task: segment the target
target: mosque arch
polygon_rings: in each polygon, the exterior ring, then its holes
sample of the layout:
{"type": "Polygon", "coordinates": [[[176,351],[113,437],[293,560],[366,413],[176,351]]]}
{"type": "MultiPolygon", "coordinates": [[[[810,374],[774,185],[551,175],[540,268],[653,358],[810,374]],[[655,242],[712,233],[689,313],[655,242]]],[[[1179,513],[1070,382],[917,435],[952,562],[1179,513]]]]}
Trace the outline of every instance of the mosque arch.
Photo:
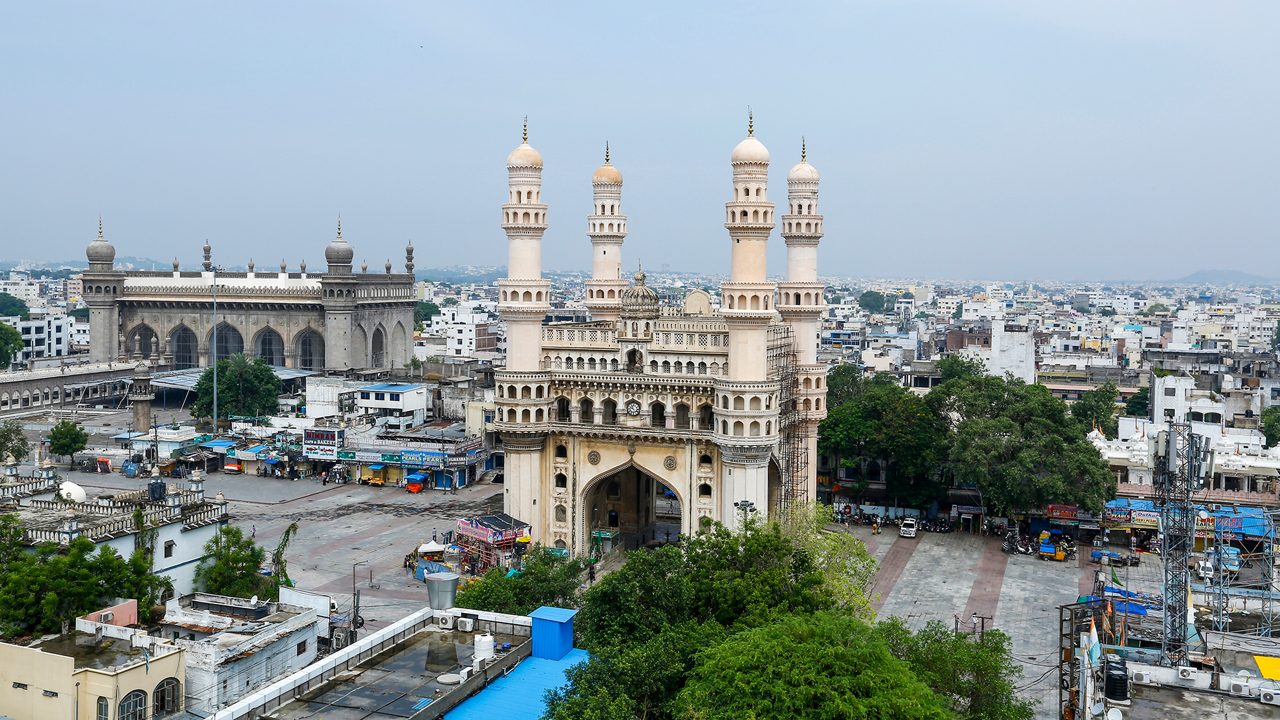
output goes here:
{"type": "Polygon", "coordinates": [[[210,352],[214,354],[214,359],[219,361],[236,354],[244,353],[245,349],[243,334],[228,322],[222,321],[209,334],[207,340],[209,344],[210,352]]]}
{"type": "Polygon", "coordinates": [[[146,322],[140,323],[127,333],[125,347],[127,354],[132,357],[136,356],[146,359],[150,359],[157,339],[157,334],[146,322]]]}
{"type": "Polygon", "coordinates": [[[371,339],[370,346],[370,367],[377,368],[382,368],[387,366],[388,357],[386,351],[387,343],[386,334],[382,326],[380,325],[374,329],[371,339]]]}
{"type": "Polygon", "coordinates": [[[364,327],[360,325],[355,325],[352,330],[352,337],[349,350],[350,356],[350,365],[355,368],[365,368],[369,366],[368,359],[369,339],[364,327]]]}
{"type": "Polygon", "coordinates": [[[270,327],[265,327],[256,334],[252,343],[253,351],[253,356],[262,360],[269,365],[278,367],[285,365],[284,341],[280,334],[270,327]]]}
{"type": "Polygon", "coordinates": [[[309,327],[296,336],[295,343],[295,349],[296,367],[306,370],[322,370],[325,365],[325,355],[324,340],[320,333],[309,327]]]}
{"type": "Polygon", "coordinates": [[[198,367],[200,363],[200,353],[198,340],[194,332],[184,324],[180,324],[169,334],[169,351],[174,369],[188,369],[198,367]]]}
{"type": "Polygon", "coordinates": [[[389,366],[394,367],[408,364],[408,340],[407,332],[403,324],[399,321],[397,321],[391,332],[389,366]]]}

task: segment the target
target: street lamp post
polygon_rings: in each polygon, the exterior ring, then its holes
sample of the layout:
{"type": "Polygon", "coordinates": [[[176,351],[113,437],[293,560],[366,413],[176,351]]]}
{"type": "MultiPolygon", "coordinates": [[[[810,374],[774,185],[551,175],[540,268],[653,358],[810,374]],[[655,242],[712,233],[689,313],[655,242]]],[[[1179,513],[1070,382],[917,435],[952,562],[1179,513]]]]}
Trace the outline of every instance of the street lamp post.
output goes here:
{"type": "Polygon", "coordinates": [[[211,349],[211,361],[213,368],[213,393],[212,398],[213,434],[216,438],[218,431],[218,367],[217,350],[218,330],[217,307],[217,273],[222,269],[215,265],[212,269],[212,324],[211,349]]]}

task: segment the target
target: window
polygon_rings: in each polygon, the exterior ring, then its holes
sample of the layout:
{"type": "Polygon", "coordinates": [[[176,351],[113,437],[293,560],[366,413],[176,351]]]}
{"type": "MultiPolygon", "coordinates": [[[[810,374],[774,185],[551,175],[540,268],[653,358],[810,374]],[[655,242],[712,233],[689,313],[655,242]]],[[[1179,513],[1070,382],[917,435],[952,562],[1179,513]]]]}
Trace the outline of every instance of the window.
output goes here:
{"type": "Polygon", "coordinates": [[[147,697],[145,692],[140,690],[135,690],[124,697],[119,703],[118,720],[146,720],[147,710],[147,697]]]}
{"type": "Polygon", "coordinates": [[[567,476],[562,473],[557,473],[555,476],[555,487],[558,489],[567,489],[567,476]]]}
{"type": "Polygon", "coordinates": [[[305,654],[307,650],[307,641],[303,640],[297,644],[296,649],[296,653],[299,657],[305,654]]]}
{"type": "Polygon", "coordinates": [[[710,484],[706,483],[699,484],[699,491],[698,493],[700,498],[711,498],[712,494],[712,488],[710,484]]]}
{"type": "Polygon", "coordinates": [[[160,681],[154,689],[153,698],[153,718],[162,718],[181,711],[182,699],[181,686],[176,677],[169,677],[160,681]]]}
{"type": "Polygon", "coordinates": [[[170,540],[165,542],[164,547],[164,557],[169,558],[173,557],[174,552],[176,545],[176,541],[170,540]]]}
{"type": "Polygon", "coordinates": [[[96,720],[110,720],[110,704],[109,699],[103,696],[99,696],[97,699],[96,708],[96,720]]]}
{"type": "Polygon", "coordinates": [[[400,394],[398,393],[391,393],[390,396],[390,400],[393,401],[399,401],[400,399],[400,394]]]}
{"type": "Polygon", "coordinates": [[[361,399],[365,399],[366,400],[370,399],[370,394],[371,393],[362,391],[360,394],[361,399]]]}
{"type": "Polygon", "coordinates": [[[376,400],[385,400],[385,393],[381,392],[376,392],[374,398],[376,400]]]}
{"type": "Polygon", "coordinates": [[[28,685],[26,683],[18,682],[13,682],[11,686],[15,689],[19,689],[23,690],[28,689],[28,685]]]}

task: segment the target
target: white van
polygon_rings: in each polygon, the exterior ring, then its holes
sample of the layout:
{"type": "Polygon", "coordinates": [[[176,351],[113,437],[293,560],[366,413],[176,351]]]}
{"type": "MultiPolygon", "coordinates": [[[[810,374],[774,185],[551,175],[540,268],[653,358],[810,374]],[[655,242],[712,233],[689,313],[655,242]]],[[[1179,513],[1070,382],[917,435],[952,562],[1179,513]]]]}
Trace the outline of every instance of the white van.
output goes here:
{"type": "Polygon", "coordinates": [[[914,518],[906,518],[901,522],[899,533],[900,537],[909,538],[915,538],[917,535],[917,520],[914,518]]]}

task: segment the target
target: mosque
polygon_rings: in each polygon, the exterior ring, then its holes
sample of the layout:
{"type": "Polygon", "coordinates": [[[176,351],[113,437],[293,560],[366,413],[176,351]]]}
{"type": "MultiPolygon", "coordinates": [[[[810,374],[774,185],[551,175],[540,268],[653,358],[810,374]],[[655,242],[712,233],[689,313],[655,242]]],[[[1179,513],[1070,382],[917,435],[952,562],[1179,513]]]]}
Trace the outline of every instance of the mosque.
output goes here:
{"type": "Polygon", "coordinates": [[[309,274],[304,260],[294,272],[281,260],[278,270],[260,271],[250,259],[246,272],[225,272],[212,263],[212,247],[205,241],[201,271],[184,271],[175,257],[171,271],[125,271],[115,268],[115,247],[105,239],[100,221],[97,238],[86,249],[90,268],[83,274],[83,297],[90,310],[91,362],[147,361],[164,371],[207,367],[215,353],[218,359],[243,352],[274,366],[309,371],[404,368],[411,358],[414,306],[413,246],[406,247],[404,273],[395,273],[389,258],[380,272],[369,272],[366,263],[353,272],[354,249],[343,237],[339,219],[336,238],[325,248],[326,270],[309,274]]]}
{"type": "Polygon", "coordinates": [[[499,311],[507,329],[506,367],[496,370],[496,424],[505,452],[504,509],[510,515],[532,524],[535,541],[580,552],[599,545],[637,544],[695,532],[714,521],[735,527],[748,514],[768,515],[788,503],[816,498],[817,426],[825,415],[826,367],[815,360],[825,290],[817,275],[817,249],[824,230],[818,208],[819,175],[802,148],[800,162],[789,171],[787,213],[778,218],[767,194],[770,155],[749,121],[747,135],[731,152],[732,190],[724,215],[732,251],[730,279],[721,285],[718,309],[705,291],[691,291],[681,307],[663,307],[641,271],[629,285],[623,278],[621,253],[628,227],[621,203],[623,178],[608,155],[592,177],[594,205],[586,222],[593,260],[585,297],[592,321],[543,325],[550,307],[549,283],[542,278],[541,242],[548,225],[548,207],[541,199],[542,156],[524,139],[508,156],[509,195],[502,209],[502,227],[508,238],[508,278],[499,281],[499,311]],[[766,276],[766,247],[778,221],[788,250],[785,282],[774,284],[766,276]]]}

